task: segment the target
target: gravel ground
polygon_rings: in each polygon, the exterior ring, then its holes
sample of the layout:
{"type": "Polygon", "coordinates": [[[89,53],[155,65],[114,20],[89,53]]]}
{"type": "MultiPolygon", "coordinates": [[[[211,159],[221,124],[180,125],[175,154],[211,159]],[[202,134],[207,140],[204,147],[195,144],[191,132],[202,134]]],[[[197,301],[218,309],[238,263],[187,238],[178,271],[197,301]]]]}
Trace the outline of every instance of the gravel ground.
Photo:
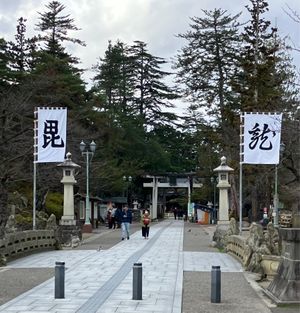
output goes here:
{"type": "Polygon", "coordinates": [[[24,268],[7,268],[3,267],[5,268],[0,268],[0,305],[5,303],[23,293],[29,290],[45,281],[54,276],[54,268],[32,268],[28,269],[24,268]]]}
{"type": "MultiPolygon", "coordinates": [[[[211,280],[209,272],[184,272],[183,287],[183,302],[182,313],[189,313],[257,313],[265,312],[262,306],[261,311],[253,306],[262,301],[257,295],[256,291],[250,286],[243,273],[221,273],[221,304],[212,304],[210,301],[211,280]]],[[[212,239],[212,235],[213,227],[209,225],[202,226],[195,224],[185,223],[183,251],[208,252],[217,252],[218,250],[210,246],[212,239]]],[[[300,305],[284,305],[286,306],[270,307],[269,310],[273,313],[300,313],[300,305]]],[[[267,287],[267,281],[260,285],[262,286],[257,285],[258,288],[263,286],[267,287]]],[[[271,304],[270,300],[265,297],[264,298],[271,304]]]]}

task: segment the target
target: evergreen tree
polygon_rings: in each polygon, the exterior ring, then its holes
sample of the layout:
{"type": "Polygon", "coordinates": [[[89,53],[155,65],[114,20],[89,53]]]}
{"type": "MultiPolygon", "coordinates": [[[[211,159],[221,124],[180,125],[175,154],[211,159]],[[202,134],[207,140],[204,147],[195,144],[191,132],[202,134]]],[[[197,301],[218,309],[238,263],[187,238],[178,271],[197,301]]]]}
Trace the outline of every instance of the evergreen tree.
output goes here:
{"type": "Polygon", "coordinates": [[[36,64],[32,73],[38,82],[43,82],[44,85],[40,91],[37,99],[40,105],[52,106],[55,105],[66,106],[73,109],[79,109],[85,99],[85,90],[84,83],[80,76],[82,71],[75,66],[80,60],[67,53],[64,45],[67,41],[75,44],[86,45],[81,40],[72,38],[68,36],[68,31],[79,30],[74,24],[74,20],[67,15],[61,15],[65,7],[57,1],[52,1],[45,7],[49,10],[44,13],[39,13],[40,19],[37,25],[37,29],[41,32],[38,37],[38,42],[44,42],[45,44],[37,54],[36,64]]]}
{"type": "Polygon", "coordinates": [[[251,6],[246,6],[251,18],[249,24],[245,28],[242,36],[244,43],[240,58],[241,62],[242,72],[240,76],[240,90],[238,90],[241,96],[241,109],[245,111],[271,111],[275,109],[275,105],[274,101],[280,96],[280,92],[277,87],[281,84],[276,82],[276,64],[278,61],[276,54],[280,48],[276,40],[277,28],[270,28],[270,22],[262,17],[268,10],[268,5],[267,1],[261,0],[250,0],[251,6]]]}
{"type": "Polygon", "coordinates": [[[0,38],[0,91],[1,93],[6,91],[7,87],[13,82],[13,74],[11,69],[9,65],[11,58],[10,56],[8,44],[4,38],[0,38]]]}
{"type": "MultiPolygon", "coordinates": [[[[268,10],[268,5],[267,1],[261,0],[250,0],[251,5],[246,7],[251,17],[249,24],[246,26],[242,35],[244,44],[241,50],[240,61],[241,70],[233,84],[234,90],[239,93],[241,108],[241,112],[283,112],[288,116],[294,112],[296,103],[295,94],[295,89],[293,85],[294,75],[284,42],[278,37],[276,28],[272,28],[270,21],[266,20],[263,16],[268,10]]],[[[259,218],[259,209],[264,206],[269,207],[272,202],[272,188],[274,180],[274,172],[267,166],[260,165],[259,169],[252,166],[244,166],[244,171],[246,179],[244,186],[245,199],[251,203],[253,219],[259,218]]],[[[283,129],[285,126],[285,116],[284,114],[283,129]]]]}
{"type": "Polygon", "coordinates": [[[169,162],[169,166],[163,170],[160,171],[164,172],[193,172],[197,166],[197,152],[198,146],[195,142],[193,133],[187,131],[183,131],[181,128],[175,127],[171,125],[161,125],[154,128],[148,135],[151,138],[156,140],[165,152],[170,161],[169,162]]]}
{"type": "Polygon", "coordinates": [[[136,41],[133,46],[128,46],[118,41],[114,46],[110,42],[104,58],[100,59],[100,63],[96,66],[97,74],[94,79],[95,83],[93,90],[104,98],[104,106],[106,110],[109,109],[112,114],[116,114],[138,118],[140,124],[146,126],[159,124],[172,121],[176,118],[175,115],[162,110],[175,106],[169,101],[178,97],[174,89],[169,87],[164,83],[164,79],[171,74],[160,69],[167,63],[164,59],[152,55],[147,51],[145,42],[136,41]]]}
{"type": "Polygon", "coordinates": [[[110,41],[104,57],[105,58],[100,58],[100,62],[94,67],[97,73],[94,78],[95,84],[92,91],[94,92],[103,98],[103,107],[105,111],[109,112],[110,115],[116,118],[122,114],[129,114],[129,104],[133,94],[133,74],[130,70],[130,63],[128,55],[128,49],[126,45],[119,41],[113,45],[110,41]]]}
{"type": "Polygon", "coordinates": [[[24,73],[28,68],[28,64],[27,60],[28,50],[30,49],[29,40],[27,40],[25,35],[26,33],[26,26],[25,24],[27,20],[22,17],[18,18],[17,33],[15,36],[15,42],[11,42],[11,49],[13,62],[12,66],[16,71],[24,73]]]}
{"type": "MultiPolygon", "coordinates": [[[[86,96],[85,85],[81,77],[82,70],[78,68],[79,59],[70,54],[66,49],[66,44],[69,43],[84,45],[82,41],[72,38],[69,34],[70,31],[79,30],[74,24],[74,20],[67,15],[62,15],[65,7],[56,1],[52,1],[46,7],[46,12],[39,14],[39,19],[35,29],[39,32],[37,38],[38,50],[35,54],[34,67],[30,73],[29,79],[35,87],[32,101],[36,106],[55,107],[68,107],[68,114],[67,137],[68,138],[67,147],[68,151],[74,152],[74,159],[83,134],[86,134],[85,138],[91,138],[92,136],[90,131],[92,127],[89,118],[92,107],[86,96]]],[[[51,184],[58,179],[49,175],[54,167],[46,165],[39,166],[40,175],[38,187],[42,188],[46,187],[41,193],[47,193],[47,188],[58,188],[56,184],[51,184]]],[[[84,162],[80,157],[79,162],[84,162]]],[[[84,187],[84,182],[80,182],[84,187]]]]}
{"type": "Polygon", "coordinates": [[[185,39],[187,43],[180,51],[176,58],[174,66],[178,70],[177,77],[177,82],[181,84],[184,95],[191,104],[191,110],[193,111],[198,108],[205,108],[205,114],[210,115],[210,118],[218,122],[222,122],[226,117],[224,113],[226,107],[231,105],[232,99],[232,91],[230,85],[230,81],[235,74],[237,69],[237,58],[240,40],[238,35],[237,20],[240,14],[233,16],[227,15],[227,11],[219,9],[211,11],[203,10],[205,17],[196,17],[192,18],[191,30],[183,34],[178,34],[179,38],[185,39]]]}
{"type": "Polygon", "coordinates": [[[77,63],[77,59],[73,57],[66,53],[65,49],[62,44],[68,42],[85,46],[84,42],[78,39],[67,36],[69,31],[74,31],[80,30],[74,24],[74,19],[69,17],[71,15],[65,15],[61,16],[62,12],[66,7],[57,1],[52,1],[45,7],[49,10],[43,13],[39,13],[40,17],[37,25],[37,29],[43,33],[38,37],[38,40],[45,43],[44,51],[60,59],[68,58],[70,62],[77,63]]]}
{"type": "Polygon", "coordinates": [[[173,108],[174,104],[170,101],[179,98],[174,88],[167,86],[164,80],[172,74],[161,69],[166,63],[166,62],[163,58],[154,56],[148,52],[146,43],[139,41],[135,41],[133,45],[130,48],[130,56],[132,64],[132,72],[135,79],[135,87],[132,105],[134,110],[141,120],[144,125],[153,126],[170,122],[175,120],[176,116],[168,112],[164,112],[163,109],[173,108]]]}
{"type": "Polygon", "coordinates": [[[193,128],[195,137],[195,142],[203,142],[203,129],[205,129],[205,135],[209,135],[211,140],[213,149],[226,154],[229,160],[237,158],[238,133],[239,129],[236,116],[239,108],[237,94],[233,92],[231,84],[238,70],[238,52],[240,48],[241,41],[238,33],[238,24],[237,20],[240,14],[232,16],[228,14],[226,10],[216,9],[211,11],[203,10],[204,17],[195,17],[191,18],[192,23],[190,26],[192,29],[183,34],[179,34],[178,37],[187,40],[186,45],[180,50],[175,59],[174,66],[177,70],[177,81],[189,105],[185,119],[185,127],[189,129],[193,128]],[[210,132],[206,131],[210,128],[210,132]]]}

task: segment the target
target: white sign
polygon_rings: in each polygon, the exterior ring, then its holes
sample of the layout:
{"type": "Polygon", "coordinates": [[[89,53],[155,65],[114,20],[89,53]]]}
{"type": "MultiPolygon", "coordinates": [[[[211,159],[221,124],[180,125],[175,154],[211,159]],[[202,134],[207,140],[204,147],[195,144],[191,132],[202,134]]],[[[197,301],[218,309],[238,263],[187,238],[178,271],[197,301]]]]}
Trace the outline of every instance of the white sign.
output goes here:
{"type": "Polygon", "coordinates": [[[36,135],[37,139],[36,163],[59,162],[63,162],[65,158],[66,144],[66,135],[67,113],[67,108],[61,108],[39,107],[38,110],[38,122],[37,131],[36,135]]]}
{"type": "Polygon", "coordinates": [[[253,114],[245,113],[244,118],[244,159],[243,163],[250,164],[278,164],[279,162],[280,149],[281,131],[282,114],[253,114]]]}

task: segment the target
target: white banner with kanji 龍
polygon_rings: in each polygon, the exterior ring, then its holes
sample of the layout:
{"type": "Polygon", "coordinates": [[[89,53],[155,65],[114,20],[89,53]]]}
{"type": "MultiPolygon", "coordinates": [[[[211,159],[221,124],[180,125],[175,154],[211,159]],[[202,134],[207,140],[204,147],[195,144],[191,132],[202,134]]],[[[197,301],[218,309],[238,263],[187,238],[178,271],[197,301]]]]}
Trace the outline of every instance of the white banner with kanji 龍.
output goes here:
{"type": "Polygon", "coordinates": [[[255,113],[256,114],[244,113],[244,140],[243,147],[244,145],[243,158],[243,163],[248,164],[278,164],[279,162],[280,148],[281,132],[282,114],[277,114],[255,113]]]}
{"type": "Polygon", "coordinates": [[[37,118],[37,129],[36,136],[37,140],[36,149],[36,156],[35,163],[59,162],[63,162],[65,158],[66,144],[66,140],[67,108],[38,107],[37,118]]]}

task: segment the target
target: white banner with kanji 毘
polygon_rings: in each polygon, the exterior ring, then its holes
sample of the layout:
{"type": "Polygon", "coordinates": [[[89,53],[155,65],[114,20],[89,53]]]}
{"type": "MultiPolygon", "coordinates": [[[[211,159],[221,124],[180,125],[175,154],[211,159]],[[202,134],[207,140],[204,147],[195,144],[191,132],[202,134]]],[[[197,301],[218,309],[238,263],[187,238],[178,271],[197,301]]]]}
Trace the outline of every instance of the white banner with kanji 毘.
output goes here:
{"type": "Polygon", "coordinates": [[[243,158],[243,163],[248,164],[278,164],[279,162],[280,148],[281,132],[282,114],[277,114],[255,113],[256,114],[244,113],[244,140],[243,147],[244,145],[243,158]]]}
{"type": "Polygon", "coordinates": [[[66,144],[67,111],[66,108],[39,107],[37,113],[36,146],[35,161],[36,163],[59,162],[63,162],[65,158],[66,144]]]}

